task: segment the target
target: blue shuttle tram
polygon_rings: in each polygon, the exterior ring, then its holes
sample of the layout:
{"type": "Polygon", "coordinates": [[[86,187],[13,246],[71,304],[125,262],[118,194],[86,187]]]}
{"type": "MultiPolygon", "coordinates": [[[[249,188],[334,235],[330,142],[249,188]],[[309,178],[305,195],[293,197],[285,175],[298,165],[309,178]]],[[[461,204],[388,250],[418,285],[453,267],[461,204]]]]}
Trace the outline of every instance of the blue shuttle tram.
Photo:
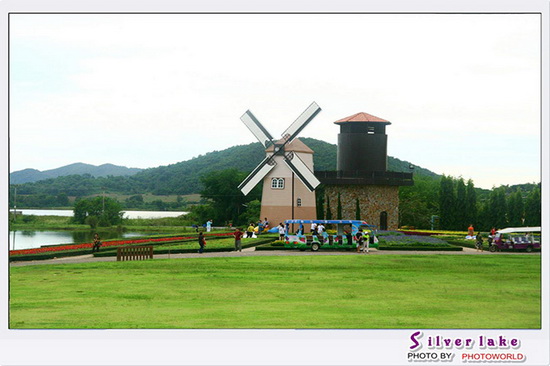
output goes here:
{"type": "Polygon", "coordinates": [[[366,221],[358,220],[285,220],[285,247],[303,250],[310,249],[314,251],[321,249],[350,249],[356,247],[355,234],[362,228],[365,237],[376,233],[376,227],[367,223],[366,221]],[[329,235],[326,231],[321,234],[314,234],[310,232],[310,228],[303,225],[310,225],[314,223],[317,224],[336,226],[336,235],[329,235]],[[290,233],[290,225],[299,225],[298,230],[294,233],[290,233]]]}

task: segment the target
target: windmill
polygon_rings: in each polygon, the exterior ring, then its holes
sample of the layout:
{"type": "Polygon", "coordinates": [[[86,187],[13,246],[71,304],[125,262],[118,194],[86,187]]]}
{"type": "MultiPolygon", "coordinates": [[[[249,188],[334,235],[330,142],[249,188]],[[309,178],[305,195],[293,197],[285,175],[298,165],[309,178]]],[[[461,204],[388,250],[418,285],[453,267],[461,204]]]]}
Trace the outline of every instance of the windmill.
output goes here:
{"type": "MultiPolygon", "coordinates": [[[[315,209],[314,190],[320,183],[312,171],[313,162],[312,157],[313,151],[296,139],[297,135],[306,127],[322,109],[314,102],[283,132],[281,139],[275,140],[253,114],[248,109],[241,117],[242,121],[265,148],[267,156],[259,164],[245,179],[238,187],[246,196],[260,181],[264,180],[264,188],[262,202],[262,217],[269,217],[271,221],[279,221],[278,216],[283,220],[294,216],[294,196],[295,192],[294,181],[295,175],[312,196],[313,215],[309,209],[308,216],[314,215],[315,209]],[[285,175],[285,171],[291,171],[291,193],[292,205],[288,205],[288,199],[283,197],[283,192],[286,186],[279,190],[266,192],[266,188],[270,183],[264,179],[274,172],[285,175]],[[287,212],[283,213],[279,210],[279,214],[274,217],[274,211],[264,208],[264,203],[270,199],[287,208],[292,207],[291,215],[287,212]],[[298,151],[310,154],[311,158],[306,162],[300,158],[298,151]]],[[[309,200],[300,198],[297,205],[302,207],[301,202],[309,200]]]]}

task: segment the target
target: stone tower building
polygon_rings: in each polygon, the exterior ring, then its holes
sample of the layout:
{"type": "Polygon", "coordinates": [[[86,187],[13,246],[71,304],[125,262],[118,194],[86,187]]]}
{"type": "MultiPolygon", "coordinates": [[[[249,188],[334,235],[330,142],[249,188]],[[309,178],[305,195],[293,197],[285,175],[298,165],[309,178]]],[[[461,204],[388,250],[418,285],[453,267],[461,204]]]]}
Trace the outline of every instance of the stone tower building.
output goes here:
{"type": "Polygon", "coordinates": [[[412,173],[391,172],[387,170],[387,137],[385,129],[390,122],[367,113],[361,112],[334,122],[341,127],[338,137],[337,164],[337,171],[328,172],[320,171],[315,173],[318,179],[324,184],[326,197],[329,202],[333,219],[337,219],[338,200],[342,209],[342,219],[355,219],[359,206],[360,218],[377,227],[381,230],[393,230],[398,228],[399,212],[399,186],[413,185],[412,173]]]}

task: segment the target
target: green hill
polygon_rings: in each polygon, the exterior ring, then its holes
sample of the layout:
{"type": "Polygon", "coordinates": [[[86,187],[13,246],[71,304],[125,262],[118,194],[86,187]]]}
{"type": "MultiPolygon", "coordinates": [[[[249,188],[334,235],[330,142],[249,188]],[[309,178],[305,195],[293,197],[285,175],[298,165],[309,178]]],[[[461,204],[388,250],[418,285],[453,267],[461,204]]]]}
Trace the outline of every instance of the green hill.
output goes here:
{"type": "Polygon", "coordinates": [[[35,182],[47,179],[63,176],[88,174],[95,177],[120,176],[130,176],[142,170],[137,168],[130,168],[108,164],[97,166],[89,164],[79,163],[76,163],[54,169],[42,171],[34,169],[26,169],[10,173],[10,184],[19,184],[35,182]]]}
{"type": "MultiPolygon", "coordinates": [[[[142,194],[151,193],[157,195],[183,195],[197,193],[201,191],[200,176],[212,171],[233,168],[246,172],[251,172],[265,156],[264,149],[260,143],[250,143],[252,144],[235,146],[221,151],[215,151],[175,164],[143,170],[131,176],[117,176],[95,177],[90,174],[62,176],[31,183],[22,184],[18,185],[18,194],[25,195],[35,194],[52,195],[85,196],[99,193],[105,190],[122,194],[142,194]]],[[[336,145],[310,138],[300,138],[303,142],[315,151],[314,160],[315,171],[336,170],[336,145]]],[[[388,156],[388,169],[393,171],[410,172],[411,163],[388,156]]],[[[414,165],[414,174],[437,177],[437,174],[414,165]]]]}

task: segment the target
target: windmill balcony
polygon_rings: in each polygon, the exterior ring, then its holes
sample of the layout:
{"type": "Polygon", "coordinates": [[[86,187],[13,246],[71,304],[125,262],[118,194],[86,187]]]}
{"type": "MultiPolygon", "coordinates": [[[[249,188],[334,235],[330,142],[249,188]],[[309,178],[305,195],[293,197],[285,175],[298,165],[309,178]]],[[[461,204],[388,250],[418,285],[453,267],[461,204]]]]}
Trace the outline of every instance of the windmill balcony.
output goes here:
{"type": "Polygon", "coordinates": [[[388,171],[372,171],[356,170],[354,171],[315,171],[315,176],[324,184],[364,185],[384,185],[405,186],[409,186],[413,185],[413,174],[409,173],[388,171]]]}

